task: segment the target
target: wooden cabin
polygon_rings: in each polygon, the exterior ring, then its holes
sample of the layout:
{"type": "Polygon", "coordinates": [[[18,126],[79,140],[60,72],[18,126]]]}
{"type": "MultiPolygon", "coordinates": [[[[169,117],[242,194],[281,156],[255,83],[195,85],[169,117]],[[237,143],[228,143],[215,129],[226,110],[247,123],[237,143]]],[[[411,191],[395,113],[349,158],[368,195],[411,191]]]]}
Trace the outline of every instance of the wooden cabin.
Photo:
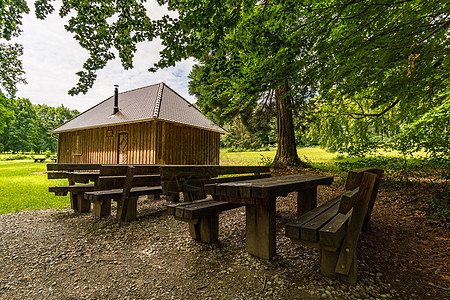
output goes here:
{"type": "Polygon", "coordinates": [[[58,144],[57,163],[144,164],[195,164],[202,165],[219,164],[219,154],[220,134],[227,133],[224,129],[207,119],[201,112],[164,83],[161,83],[120,93],[116,85],[114,95],[56,128],[51,131],[51,135],[57,135],[58,144]]]}

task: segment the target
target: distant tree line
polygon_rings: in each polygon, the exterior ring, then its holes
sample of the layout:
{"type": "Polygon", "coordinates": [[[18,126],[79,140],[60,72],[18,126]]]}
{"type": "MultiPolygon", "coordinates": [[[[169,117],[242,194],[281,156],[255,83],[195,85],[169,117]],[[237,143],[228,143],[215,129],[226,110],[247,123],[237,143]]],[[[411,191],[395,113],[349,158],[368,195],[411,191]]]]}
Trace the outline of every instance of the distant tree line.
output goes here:
{"type": "Polygon", "coordinates": [[[51,130],[80,113],[76,110],[72,110],[62,105],[58,107],[52,107],[40,104],[36,105],[31,103],[29,99],[10,99],[0,94],[0,151],[27,152],[31,151],[38,153],[48,150],[55,152],[57,148],[57,141],[48,133],[51,130]]]}

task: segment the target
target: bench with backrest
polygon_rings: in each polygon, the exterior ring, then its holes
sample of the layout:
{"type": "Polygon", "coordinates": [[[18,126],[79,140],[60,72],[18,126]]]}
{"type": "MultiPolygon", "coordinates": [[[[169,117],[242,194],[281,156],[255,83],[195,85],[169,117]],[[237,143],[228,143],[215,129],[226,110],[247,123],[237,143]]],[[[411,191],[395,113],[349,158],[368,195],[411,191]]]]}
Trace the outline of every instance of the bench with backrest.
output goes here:
{"type": "Polygon", "coordinates": [[[357,276],[356,265],[356,246],[362,228],[369,229],[370,217],[381,179],[383,174],[382,170],[367,168],[349,171],[345,186],[345,192],[339,196],[308,212],[296,219],[286,224],[285,234],[295,243],[320,249],[320,270],[322,275],[331,278],[335,278],[349,284],[355,284],[357,276]]]}
{"type": "Polygon", "coordinates": [[[47,172],[48,179],[68,179],[70,185],[64,186],[57,186],[49,187],[49,192],[53,192],[58,196],[65,196],[70,192],[71,208],[81,213],[84,212],[89,212],[91,207],[89,201],[85,201],[83,193],[94,190],[94,183],[89,184],[90,181],[96,181],[99,175],[100,164],[70,164],[62,163],[60,164],[47,164],[47,172]],[[75,184],[77,183],[85,183],[83,184],[75,184]]]}
{"type": "Polygon", "coordinates": [[[148,195],[158,195],[162,194],[161,181],[159,174],[159,165],[102,165],[100,169],[100,175],[94,186],[94,190],[84,193],[85,199],[93,203],[93,212],[96,217],[102,217],[111,214],[111,200],[117,201],[117,219],[129,221],[136,219],[137,201],[139,196],[148,195]]]}
{"type": "Polygon", "coordinates": [[[206,199],[205,185],[209,184],[230,182],[271,177],[270,168],[265,166],[162,166],[160,169],[163,190],[165,194],[171,194],[176,196],[181,192],[185,201],[182,203],[176,203],[168,205],[167,210],[168,214],[173,216],[178,220],[188,222],[191,237],[197,240],[210,243],[218,240],[218,218],[219,214],[227,210],[242,206],[242,204],[231,203],[217,200],[210,198],[206,199]],[[223,177],[218,176],[234,174],[238,174],[241,176],[223,177]],[[244,175],[249,173],[253,175],[244,175]]]}

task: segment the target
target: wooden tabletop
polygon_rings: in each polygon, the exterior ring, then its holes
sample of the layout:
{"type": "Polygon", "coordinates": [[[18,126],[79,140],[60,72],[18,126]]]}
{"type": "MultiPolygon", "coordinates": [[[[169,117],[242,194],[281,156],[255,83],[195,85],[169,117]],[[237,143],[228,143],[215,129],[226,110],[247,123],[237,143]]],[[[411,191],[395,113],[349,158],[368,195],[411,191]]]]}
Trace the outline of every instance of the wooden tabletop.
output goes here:
{"type": "Polygon", "coordinates": [[[207,194],[231,197],[256,198],[267,198],[285,195],[291,192],[313,188],[319,185],[330,185],[333,181],[333,176],[312,175],[306,174],[298,174],[292,175],[259,179],[244,181],[205,185],[207,194]]]}

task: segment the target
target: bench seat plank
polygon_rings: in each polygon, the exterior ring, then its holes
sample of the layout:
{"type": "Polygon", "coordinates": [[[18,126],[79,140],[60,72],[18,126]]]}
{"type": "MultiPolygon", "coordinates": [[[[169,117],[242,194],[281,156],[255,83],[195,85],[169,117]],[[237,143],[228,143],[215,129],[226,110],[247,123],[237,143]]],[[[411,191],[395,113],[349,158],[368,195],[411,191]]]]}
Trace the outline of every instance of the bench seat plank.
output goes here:
{"type": "Polygon", "coordinates": [[[301,235],[301,226],[305,224],[312,219],[318,216],[322,213],[327,210],[331,207],[339,202],[340,196],[334,198],[326,203],[304,214],[298,218],[286,224],[285,230],[285,234],[288,238],[299,240],[301,235]]]}
{"type": "Polygon", "coordinates": [[[319,234],[319,240],[320,244],[326,247],[334,248],[338,248],[345,234],[347,224],[350,217],[352,213],[352,209],[346,214],[339,213],[324,226],[320,229],[319,234]]]}
{"type": "MultiPolygon", "coordinates": [[[[150,186],[161,185],[161,179],[159,175],[134,175],[132,182],[132,187],[137,187],[150,186]]],[[[109,190],[119,186],[123,186],[125,183],[126,176],[120,176],[114,175],[116,176],[100,176],[98,180],[101,180],[102,189],[109,190]]]]}
{"type": "Polygon", "coordinates": [[[94,184],[84,184],[82,185],[75,185],[61,186],[57,186],[49,187],[49,192],[52,192],[58,195],[65,193],[66,196],[68,192],[77,193],[94,191],[94,184]]]}
{"type": "MultiPolygon", "coordinates": [[[[184,211],[183,217],[189,219],[194,219],[202,217],[206,215],[211,215],[218,214],[224,211],[231,209],[237,208],[243,205],[221,201],[214,200],[206,204],[187,207],[183,209],[184,211]]],[[[177,208],[177,210],[181,210],[181,208],[177,208]]]]}
{"type": "MultiPolygon", "coordinates": [[[[121,199],[123,190],[121,188],[116,190],[103,190],[85,193],[85,198],[91,201],[115,200],[121,199]]],[[[155,187],[133,188],[130,191],[130,197],[134,197],[144,195],[162,194],[162,189],[159,185],[155,187]]]]}
{"type": "Polygon", "coordinates": [[[319,242],[319,229],[323,227],[331,219],[338,213],[339,203],[335,203],[334,205],[325,210],[316,217],[310,220],[301,226],[300,239],[310,242],[319,242]]]}

